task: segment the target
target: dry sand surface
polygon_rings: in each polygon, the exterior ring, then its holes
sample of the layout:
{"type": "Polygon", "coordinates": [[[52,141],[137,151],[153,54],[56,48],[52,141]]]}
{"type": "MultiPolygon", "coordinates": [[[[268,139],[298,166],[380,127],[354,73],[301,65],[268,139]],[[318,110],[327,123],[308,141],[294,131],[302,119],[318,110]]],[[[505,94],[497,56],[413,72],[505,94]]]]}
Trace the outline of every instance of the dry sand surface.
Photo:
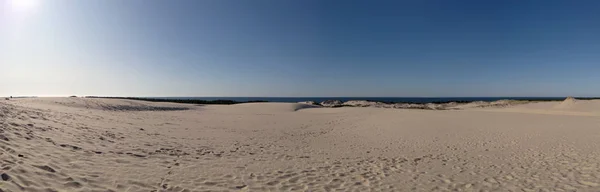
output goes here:
{"type": "Polygon", "coordinates": [[[200,191],[492,191],[600,191],[600,101],[576,101],[531,103],[502,108],[473,108],[461,110],[418,110],[350,107],[334,108],[318,108],[307,104],[265,103],[212,106],[85,98],[31,98],[0,101],[0,191],[200,191]]]}

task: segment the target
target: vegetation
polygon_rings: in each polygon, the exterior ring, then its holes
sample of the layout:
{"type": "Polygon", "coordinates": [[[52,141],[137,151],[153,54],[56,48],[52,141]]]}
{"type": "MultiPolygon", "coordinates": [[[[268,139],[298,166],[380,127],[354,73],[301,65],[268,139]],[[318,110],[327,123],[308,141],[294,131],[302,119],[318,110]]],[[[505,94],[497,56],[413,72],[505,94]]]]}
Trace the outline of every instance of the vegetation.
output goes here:
{"type": "Polygon", "coordinates": [[[230,100],[208,100],[186,99],[174,99],[154,98],[150,98],[128,97],[103,97],[89,96],[85,98],[95,98],[116,99],[123,99],[136,100],[154,102],[171,102],[176,103],[197,104],[210,104],[227,105],[243,103],[251,103],[264,102],[268,102],[259,100],[253,101],[242,102],[230,100]]]}
{"type": "Polygon", "coordinates": [[[579,97],[581,98],[575,97],[575,99],[582,100],[600,100],[600,97],[579,97]]]}
{"type": "MultiPolygon", "coordinates": [[[[227,105],[243,103],[248,103],[267,102],[269,101],[259,100],[249,101],[243,102],[231,100],[209,100],[187,99],[177,99],[155,98],[150,98],[128,97],[103,97],[89,96],[86,98],[97,98],[120,99],[125,99],[146,101],[155,102],[172,102],[177,103],[200,104],[210,104],[227,105]]],[[[563,101],[565,98],[529,98],[527,99],[513,99],[516,101],[563,101]]],[[[427,102],[429,103],[438,104],[457,103],[461,104],[475,102],[470,100],[455,100],[453,101],[447,101],[427,102]]],[[[367,100],[368,101],[385,103],[386,104],[394,104],[398,103],[407,104],[425,104],[422,102],[383,102],[379,101],[367,100]]],[[[577,97],[574,99],[583,100],[587,100],[600,99],[600,97],[577,97]]],[[[315,105],[321,106],[321,103],[315,101],[315,105]]],[[[343,107],[341,106],[335,106],[338,107],[343,107]]]]}
{"type": "MultiPolygon", "coordinates": [[[[348,107],[355,107],[357,106],[349,105],[334,105],[336,106],[331,106],[331,108],[335,108],[348,107]]],[[[323,105],[318,105],[321,106],[323,105]]]]}
{"type": "MultiPolygon", "coordinates": [[[[457,103],[463,104],[466,103],[471,103],[476,101],[474,100],[447,100],[449,101],[444,101],[424,102],[383,102],[381,103],[390,104],[394,104],[398,103],[407,104],[423,104],[427,103],[438,104],[457,103]]],[[[522,101],[530,101],[528,102],[537,101],[541,102],[546,101],[561,101],[565,100],[566,96],[565,98],[560,98],[556,97],[558,98],[538,98],[518,99],[509,99],[507,100],[522,101]]],[[[574,97],[575,99],[580,100],[600,100],[600,97],[574,97]]],[[[376,102],[380,102],[381,101],[377,101],[367,100],[368,101],[376,102]]],[[[489,102],[493,102],[491,101],[486,101],[489,102]]]]}

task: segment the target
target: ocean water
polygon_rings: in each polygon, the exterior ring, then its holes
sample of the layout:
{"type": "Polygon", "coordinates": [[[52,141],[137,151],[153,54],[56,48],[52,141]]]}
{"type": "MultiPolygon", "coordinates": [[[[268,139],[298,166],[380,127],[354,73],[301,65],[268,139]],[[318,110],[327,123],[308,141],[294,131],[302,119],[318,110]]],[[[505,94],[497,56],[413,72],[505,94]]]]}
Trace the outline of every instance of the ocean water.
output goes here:
{"type": "Polygon", "coordinates": [[[562,100],[567,97],[153,97],[151,98],[169,99],[192,100],[232,100],[241,102],[254,101],[258,100],[272,102],[292,102],[311,101],[320,102],[328,100],[339,100],[343,102],[351,100],[365,100],[382,102],[405,103],[422,103],[441,102],[464,101],[494,101],[507,99],[514,100],[562,100]]]}

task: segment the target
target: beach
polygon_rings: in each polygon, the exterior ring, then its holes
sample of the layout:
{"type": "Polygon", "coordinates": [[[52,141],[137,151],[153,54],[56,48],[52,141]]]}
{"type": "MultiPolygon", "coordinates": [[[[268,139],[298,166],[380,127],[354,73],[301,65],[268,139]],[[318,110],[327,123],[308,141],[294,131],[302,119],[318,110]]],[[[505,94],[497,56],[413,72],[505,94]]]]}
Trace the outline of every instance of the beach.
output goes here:
{"type": "Polygon", "coordinates": [[[93,98],[23,98],[0,101],[0,191],[262,191],[536,191],[600,191],[600,100],[585,100],[568,99],[564,101],[512,103],[504,105],[459,105],[445,110],[403,109],[379,107],[326,107],[296,103],[249,103],[230,105],[204,105],[93,98]]]}

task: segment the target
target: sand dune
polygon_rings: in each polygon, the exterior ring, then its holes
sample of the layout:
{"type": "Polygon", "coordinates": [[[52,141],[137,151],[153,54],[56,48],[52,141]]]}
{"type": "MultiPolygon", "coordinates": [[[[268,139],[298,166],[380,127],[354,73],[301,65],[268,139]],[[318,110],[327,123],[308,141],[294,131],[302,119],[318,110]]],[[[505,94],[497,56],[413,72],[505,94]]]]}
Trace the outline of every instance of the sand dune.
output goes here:
{"type": "MultiPolygon", "coordinates": [[[[572,97],[569,97],[565,99],[565,100],[554,106],[554,108],[561,109],[568,109],[579,108],[582,106],[577,107],[574,105],[580,104],[580,106],[582,102],[579,101],[572,97]]],[[[585,103],[584,101],[583,103],[585,103]]]]}
{"type": "Polygon", "coordinates": [[[311,104],[293,103],[241,103],[243,104],[238,104],[226,106],[219,106],[224,109],[227,107],[233,111],[244,111],[253,113],[262,111],[271,113],[288,112],[292,112],[304,109],[311,108],[320,108],[320,106],[310,105],[311,104]]]}
{"type": "Polygon", "coordinates": [[[19,99],[14,101],[26,105],[33,105],[37,107],[57,108],[55,107],[64,108],[93,109],[94,110],[121,111],[161,111],[182,110],[186,110],[190,108],[190,105],[170,103],[157,103],[141,101],[131,100],[110,99],[68,98],[27,98],[27,100],[19,99]],[[20,101],[28,101],[26,102],[18,102],[20,101]]]}
{"type": "Polygon", "coordinates": [[[557,109],[565,111],[575,111],[588,112],[600,114],[600,102],[597,100],[578,100],[571,98],[569,98],[559,104],[555,105],[554,108],[557,109]]]}
{"type": "Polygon", "coordinates": [[[317,108],[308,104],[264,103],[229,105],[194,105],[107,99],[69,98],[37,98],[0,101],[0,191],[293,191],[600,191],[600,115],[600,101],[577,101],[566,104],[559,102],[531,103],[500,108],[483,108],[479,107],[445,111],[349,107],[337,108],[317,108]]]}
{"type": "Polygon", "coordinates": [[[600,117],[600,100],[578,100],[571,98],[569,98],[561,102],[541,102],[527,103],[519,105],[515,105],[507,108],[494,109],[490,108],[486,108],[474,109],[475,110],[484,111],[507,112],[520,113],[539,114],[560,115],[583,116],[596,116],[600,117]]]}

